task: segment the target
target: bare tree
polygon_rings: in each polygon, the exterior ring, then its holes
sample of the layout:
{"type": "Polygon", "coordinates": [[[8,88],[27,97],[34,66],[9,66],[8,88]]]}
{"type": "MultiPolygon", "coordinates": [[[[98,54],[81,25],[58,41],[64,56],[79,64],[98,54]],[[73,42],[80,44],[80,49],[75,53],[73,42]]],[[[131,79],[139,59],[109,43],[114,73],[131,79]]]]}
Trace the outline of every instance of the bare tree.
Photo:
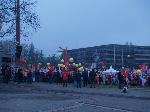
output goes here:
{"type": "MultiPolygon", "coordinates": [[[[17,34],[15,34],[16,26],[16,11],[17,13],[16,4],[16,0],[0,0],[0,30],[1,28],[0,33],[0,37],[3,38],[9,36],[13,37],[17,34]]],[[[21,29],[20,27],[21,32],[21,36],[26,37],[28,37],[33,31],[37,31],[40,27],[39,20],[38,16],[34,10],[34,8],[37,2],[32,0],[20,0],[20,23],[21,29]]]]}
{"type": "Polygon", "coordinates": [[[47,63],[45,62],[46,58],[41,50],[35,48],[33,43],[32,43],[29,45],[25,44],[21,45],[23,46],[23,51],[22,56],[27,62],[27,64],[33,64],[37,65],[39,63],[47,63]]]}

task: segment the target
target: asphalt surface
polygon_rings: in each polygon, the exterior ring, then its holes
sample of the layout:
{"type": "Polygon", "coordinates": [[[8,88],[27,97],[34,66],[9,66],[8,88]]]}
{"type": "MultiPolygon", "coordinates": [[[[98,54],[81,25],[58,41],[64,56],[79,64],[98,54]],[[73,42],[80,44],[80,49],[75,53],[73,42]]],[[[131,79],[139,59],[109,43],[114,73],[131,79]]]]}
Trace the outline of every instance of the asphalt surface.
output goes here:
{"type": "Polygon", "coordinates": [[[130,90],[130,92],[124,95],[116,88],[83,88],[79,89],[72,87],[72,85],[67,88],[64,88],[60,85],[50,85],[46,83],[25,84],[16,84],[12,83],[7,85],[8,84],[1,84],[0,82],[0,112],[150,112],[150,108],[149,106],[150,102],[149,98],[150,94],[149,89],[136,89],[134,88],[130,90]],[[138,96],[134,93],[137,92],[138,96]],[[105,91],[105,95],[103,95],[104,93],[105,91]],[[145,93],[145,98],[144,96],[145,93]]]}

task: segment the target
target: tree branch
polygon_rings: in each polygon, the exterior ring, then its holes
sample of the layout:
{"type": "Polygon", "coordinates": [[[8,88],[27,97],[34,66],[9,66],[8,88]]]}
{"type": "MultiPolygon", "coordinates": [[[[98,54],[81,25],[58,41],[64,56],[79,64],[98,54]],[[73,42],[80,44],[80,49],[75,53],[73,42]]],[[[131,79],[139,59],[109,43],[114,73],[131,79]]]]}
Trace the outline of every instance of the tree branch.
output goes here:
{"type": "Polygon", "coordinates": [[[9,20],[1,20],[2,23],[8,23],[13,21],[17,19],[11,19],[9,20]]]}

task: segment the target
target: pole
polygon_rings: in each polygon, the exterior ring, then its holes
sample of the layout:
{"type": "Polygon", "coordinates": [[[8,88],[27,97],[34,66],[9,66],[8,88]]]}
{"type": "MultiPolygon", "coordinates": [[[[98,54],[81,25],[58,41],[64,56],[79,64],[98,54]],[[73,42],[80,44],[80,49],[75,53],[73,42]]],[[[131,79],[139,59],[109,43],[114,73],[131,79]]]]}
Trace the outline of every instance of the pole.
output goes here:
{"type": "Polygon", "coordinates": [[[115,44],[114,46],[114,68],[116,64],[116,53],[115,44]]]}
{"type": "Polygon", "coordinates": [[[16,10],[16,45],[20,45],[20,0],[17,0],[17,2],[16,7],[17,5],[16,10]]]}
{"type": "Polygon", "coordinates": [[[67,48],[63,49],[62,47],[58,47],[62,50],[63,50],[64,56],[64,65],[68,66],[69,62],[68,61],[68,57],[67,48]]]}
{"type": "Polygon", "coordinates": [[[2,28],[2,14],[0,12],[0,32],[2,28]]]}
{"type": "Polygon", "coordinates": [[[122,47],[122,68],[124,65],[124,51],[122,47]]]}
{"type": "Polygon", "coordinates": [[[64,65],[68,66],[69,62],[68,64],[68,58],[67,49],[68,48],[64,49],[64,65]]]}
{"type": "MultiPolygon", "coordinates": [[[[20,0],[17,0],[16,5],[16,52],[17,50],[17,46],[21,45],[20,44],[20,0]]],[[[19,66],[20,57],[18,57],[16,56],[15,60],[16,58],[16,66],[19,67],[20,65],[19,66]]]]}

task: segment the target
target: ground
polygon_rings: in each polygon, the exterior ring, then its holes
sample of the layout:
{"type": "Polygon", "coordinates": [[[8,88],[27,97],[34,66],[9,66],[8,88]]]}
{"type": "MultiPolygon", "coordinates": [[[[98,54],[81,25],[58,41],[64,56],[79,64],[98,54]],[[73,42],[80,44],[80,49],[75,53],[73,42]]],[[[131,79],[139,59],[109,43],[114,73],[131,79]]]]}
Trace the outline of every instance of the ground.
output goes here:
{"type": "Polygon", "coordinates": [[[60,85],[56,85],[56,84],[51,85],[47,83],[36,83],[29,85],[31,84],[19,84],[12,83],[8,84],[0,84],[0,112],[150,112],[149,106],[150,102],[150,91],[147,87],[147,89],[139,88],[141,89],[130,89],[129,93],[125,94],[122,94],[119,89],[115,88],[84,88],[78,89],[74,87],[71,84],[68,88],[64,88],[60,85]]]}

